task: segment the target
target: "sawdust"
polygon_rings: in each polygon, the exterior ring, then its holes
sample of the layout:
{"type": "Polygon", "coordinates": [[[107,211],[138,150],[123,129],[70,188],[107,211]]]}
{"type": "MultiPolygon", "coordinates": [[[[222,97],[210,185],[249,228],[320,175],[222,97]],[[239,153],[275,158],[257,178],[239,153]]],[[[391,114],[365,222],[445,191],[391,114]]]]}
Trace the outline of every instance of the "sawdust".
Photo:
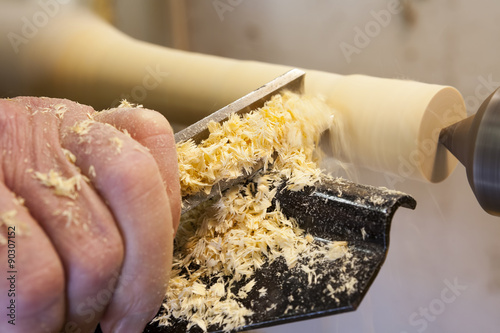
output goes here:
{"type": "Polygon", "coordinates": [[[24,206],[25,200],[25,199],[20,196],[15,196],[14,200],[13,198],[14,203],[18,206],[24,206]]]}
{"type": "MultiPolygon", "coordinates": [[[[0,215],[0,227],[4,226],[8,228],[14,226],[18,224],[17,220],[15,218],[17,214],[17,210],[10,210],[1,214],[0,215]]],[[[7,239],[3,232],[1,233],[0,234],[0,245],[4,245],[7,244],[7,239]]]]}
{"type": "Polygon", "coordinates": [[[115,147],[117,155],[118,154],[120,154],[123,146],[123,140],[117,137],[111,137],[113,138],[109,138],[110,143],[115,147]]]}
{"type": "Polygon", "coordinates": [[[80,225],[80,210],[78,206],[73,202],[66,202],[64,208],[55,210],[53,213],[53,216],[62,216],[65,221],[65,227],[67,228],[72,226],[76,226],[80,225]]]}
{"type": "Polygon", "coordinates": [[[126,99],[122,99],[120,102],[120,105],[119,103],[118,108],[143,108],[143,105],[139,104],[136,104],[128,102],[126,99]]]}
{"type": "Polygon", "coordinates": [[[70,129],[75,133],[80,135],[84,135],[89,133],[91,125],[95,123],[95,121],[90,119],[86,119],[88,120],[81,121],[74,124],[70,129]]]}
{"type": "Polygon", "coordinates": [[[67,106],[63,104],[57,104],[53,106],[51,106],[54,110],[55,115],[60,119],[62,120],[63,119],[65,114],[68,110],[67,106]]]}
{"type": "Polygon", "coordinates": [[[177,147],[182,194],[187,195],[203,191],[209,193],[213,184],[223,179],[234,179],[241,175],[242,170],[250,171],[260,161],[264,161],[264,165],[273,164],[275,170],[279,170],[280,174],[290,180],[289,189],[299,190],[319,179],[320,172],[315,162],[315,149],[319,141],[321,133],[330,127],[333,121],[331,109],[322,100],[310,98],[302,98],[298,94],[286,93],[282,95],[275,95],[265,106],[258,110],[241,116],[234,114],[223,124],[212,122],[208,125],[211,136],[198,145],[190,140],[179,143],[177,147]]]}
{"type": "Polygon", "coordinates": [[[89,177],[94,178],[97,176],[96,171],[94,165],[90,165],[88,172],[89,177]]]}
{"type": "MultiPolygon", "coordinates": [[[[18,212],[14,209],[6,211],[0,214],[0,227],[7,227],[5,228],[13,227],[15,228],[16,236],[21,236],[29,234],[29,230],[25,223],[21,221],[16,217],[18,212]]],[[[4,245],[7,244],[7,238],[3,231],[0,235],[0,245],[4,245]]]]}
{"type": "Polygon", "coordinates": [[[52,189],[55,195],[60,196],[67,197],[71,199],[76,199],[78,196],[78,192],[81,188],[81,181],[87,178],[80,174],[76,174],[75,176],[68,178],[62,176],[61,172],[52,169],[47,173],[42,173],[37,171],[33,172],[33,178],[37,179],[43,186],[47,187],[52,189]]]}
{"type": "Polygon", "coordinates": [[[64,148],[61,148],[63,152],[64,155],[69,162],[74,165],[76,162],[76,156],[70,151],[64,148]]]}

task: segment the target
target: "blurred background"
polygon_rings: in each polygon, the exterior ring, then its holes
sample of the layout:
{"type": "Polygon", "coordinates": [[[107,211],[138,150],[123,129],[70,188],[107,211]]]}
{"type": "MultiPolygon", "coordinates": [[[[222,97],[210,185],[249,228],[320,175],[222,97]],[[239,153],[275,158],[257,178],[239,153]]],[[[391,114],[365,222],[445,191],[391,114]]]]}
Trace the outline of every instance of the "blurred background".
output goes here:
{"type": "MultiPolygon", "coordinates": [[[[343,74],[362,74],[455,86],[464,96],[469,114],[474,113],[482,102],[500,83],[500,39],[500,3],[493,0],[363,0],[351,1],[329,0],[142,0],[98,1],[84,0],[83,2],[124,32],[136,38],[164,46],[226,57],[276,63],[343,74]]],[[[403,191],[415,197],[418,204],[415,211],[400,209],[394,217],[391,235],[391,244],[387,260],[358,310],[354,312],[258,330],[265,333],[318,332],[393,332],[398,333],[429,332],[496,332],[500,330],[500,219],[490,216],[481,209],[470,190],[463,166],[459,165],[453,174],[442,183],[432,184],[402,179],[362,169],[353,169],[351,179],[361,183],[388,187],[403,191]]]]}

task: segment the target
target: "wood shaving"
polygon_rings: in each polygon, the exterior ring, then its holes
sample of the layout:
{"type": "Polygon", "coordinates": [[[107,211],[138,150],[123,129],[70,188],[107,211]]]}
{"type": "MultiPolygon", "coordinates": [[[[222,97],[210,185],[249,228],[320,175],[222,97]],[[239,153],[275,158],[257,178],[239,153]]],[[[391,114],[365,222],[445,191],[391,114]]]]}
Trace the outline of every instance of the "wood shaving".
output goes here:
{"type": "Polygon", "coordinates": [[[117,137],[111,137],[113,138],[109,138],[109,141],[115,146],[117,154],[119,154],[121,153],[121,149],[123,146],[123,140],[117,137]]]}
{"type": "MultiPolygon", "coordinates": [[[[340,278],[343,283],[341,283],[339,287],[335,288],[333,288],[331,284],[327,284],[327,289],[323,291],[328,294],[329,298],[330,297],[337,302],[337,304],[341,302],[337,296],[340,293],[345,292],[349,294],[353,293],[355,289],[354,287],[358,282],[357,278],[351,277],[347,278],[343,275],[342,274],[340,278]]],[[[331,281],[332,283],[337,281],[331,281]]]]}
{"type": "Polygon", "coordinates": [[[267,313],[268,312],[273,310],[276,309],[277,304],[275,303],[276,304],[272,304],[270,307],[266,308],[267,313]]]}
{"type": "Polygon", "coordinates": [[[55,195],[67,197],[75,200],[78,196],[78,192],[81,188],[81,181],[85,179],[80,173],[74,176],[69,178],[63,177],[59,171],[51,170],[47,173],[43,173],[36,171],[33,174],[33,178],[37,179],[40,183],[46,187],[52,188],[55,195]]]}
{"type": "MultiPolygon", "coordinates": [[[[1,214],[0,215],[0,227],[4,226],[9,227],[15,226],[18,225],[17,220],[16,222],[15,216],[17,215],[17,211],[15,210],[10,210],[1,214]]],[[[7,239],[4,234],[4,232],[0,233],[0,245],[4,245],[7,244],[7,239]]]]}
{"type": "Polygon", "coordinates": [[[127,129],[121,129],[122,134],[123,133],[130,138],[132,138],[132,137],[128,131],[127,129]]]}
{"type": "Polygon", "coordinates": [[[13,200],[16,205],[20,206],[24,206],[25,200],[25,199],[19,196],[16,196],[13,200]]]}
{"type": "Polygon", "coordinates": [[[347,255],[348,253],[348,249],[347,245],[348,245],[346,241],[334,241],[336,242],[329,243],[326,247],[327,251],[325,255],[327,259],[332,261],[343,257],[347,255]]]}
{"type": "Polygon", "coordinates": [[[89,177],[95,178],[96,177],[96,173],[94,165],[91,165],[89,168],[88,173],[89,177]]]}
{"type": "Polygon", "coordinates": [[[361,229],[362,239],[365,240],[365,239],[368,235],[364,227],[362,228],[361,229]]]}
{"type": "Polygon", "coordinates": [[[64,115],[68,110],[67,106],[63,104],[57,104],[53,106],[55,114],[58,118],[62,120],[64,117],[64,115]]]}
{"type": "Polygon", "coordinates": [[[91,119],[87,119],[87,120],[76,122],[71,128],[70,126],[70,130],[77,134],[81,136],[88,134],[92,125],[96,122],[95,121],[91,119]]]}
{"type": "Polygon", "coordinates": [[[58,209],[54,211],[53,216],[62,216],[65,220],[65,227],[67,228],[73,225],[78,225],[80,224],[79,217],[79,208],[72,202],[67,202],[64,209],[58,209]]]}
{"type": "MultiPolygon", "coordinates": [[[[22,236],[30,233],[25,223],[21,222],[16,217],[18,212],[14,209],[13,209],[0,214],[0,227],[4,226],[8,228],[11,227],[15,227],[16,236],[22,236]]],[[[7,238],[3,231],[0,235],[0,245],[4,245],[7,244],[7,238]]]]}
{"type": "Polygon", "coordinates": [[[118,108],[143,108],[143,105],[139,104],[136,104],[128,102],[126,99],[122,99],[120,102],[120,105],[119,103],[118,108]]]}
{"type": "Polygon", "coordinates": [[[76,162],[76,156],[70,151],[64,148],[61,148],[63,152],[63,153],[66,158],[70,163],[75,164],[76,162]]]}

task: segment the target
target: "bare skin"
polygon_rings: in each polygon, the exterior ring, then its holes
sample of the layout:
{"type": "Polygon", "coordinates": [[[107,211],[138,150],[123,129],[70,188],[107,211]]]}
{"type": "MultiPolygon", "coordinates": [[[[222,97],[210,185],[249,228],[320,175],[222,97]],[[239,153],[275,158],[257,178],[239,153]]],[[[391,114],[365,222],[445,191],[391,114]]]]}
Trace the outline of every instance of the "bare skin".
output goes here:
{"type": "MultiPolygon", "coordinates": [[[[172,255],[173,236],[178,225],[180,213],[180,196],[175,145],[171,127],[162,115],[151,110],[123,108],[96,113],[91,107],[60,99],[22,97],[9,100],[0,100],[0,234],[0,267],[4,273],[12,269],[7,260],[10,248],[15,244],[15,262],[10,262],[15,271],[15,326],[9,323],[10,317],[0,320],[0,332],[93,332],[99,321],[104,332],[141,332],[158,310],[166,290],[172,255]],[[8,239],[8,232],[15,229],[15,238],[8,239]]],[[[6,292],[14,286],[3,277],[0,281],[0,304],[4,313],[12,298],[6,292]]]]}

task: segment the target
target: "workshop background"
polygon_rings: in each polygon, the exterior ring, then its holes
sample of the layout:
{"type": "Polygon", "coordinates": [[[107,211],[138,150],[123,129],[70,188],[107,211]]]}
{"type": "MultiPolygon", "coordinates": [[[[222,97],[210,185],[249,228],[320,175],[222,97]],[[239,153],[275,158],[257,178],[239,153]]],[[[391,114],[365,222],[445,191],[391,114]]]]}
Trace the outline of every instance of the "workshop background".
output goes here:
{"type": "MultiPolygon", "coordinates": [[[[137,38],[172,47],[237,59],[249,59],[345,74],[357,73],[381,77],[407,79],[454,86],[463,94],[469,114],[474,113],[482,102],[500,83],[500,3],[493,0],[362,0],[352,1],[330,0],[266,0],[146,1],[116,0],[114,22],[121,30],[137,38]]],[[[414,196],[418,203],[415,211],[400,208],[393,221],[389,252],[386,262],[358,310],[354,312],[258,330],[267,333],[318,332],[408,333],[419,332],[497,332],[500,328],[500,218],[490,216],[481,209],[469,187],[464,167],[460,164],[453,174],[441,184],[431,184],[398,178],[365,170],[354,170],[353,181],[399,189],[414,196]]]]}
{"type": "MultiPolygon", "coordinates": [[[[480,104],[500,83],[500,2],[493,0],[364,0],[351,1],[331,0],[126,0],[114,1],[82,0],[117,27],[133,37],[165,46],[238,59],[249,59],[345,74],[358,74],[413,80],[454,86],[464,95],[469,114],[476,111],[480,104]]],[[[430,332],[496,332],[500,330],[500,218],[490,216],[481,209],[470,189],[463,166],[459,165],[448,179],[438,184],[424,183],[351,167],[350,176],[352,181],[398,189],[414,196],[418,203],[415,211],[400,209],[394,217],[391,233],[391,244],[386,262],[357,311],[349,313],[258,330],[262,333],[326,332],[399,333],[430,332]]]]}

